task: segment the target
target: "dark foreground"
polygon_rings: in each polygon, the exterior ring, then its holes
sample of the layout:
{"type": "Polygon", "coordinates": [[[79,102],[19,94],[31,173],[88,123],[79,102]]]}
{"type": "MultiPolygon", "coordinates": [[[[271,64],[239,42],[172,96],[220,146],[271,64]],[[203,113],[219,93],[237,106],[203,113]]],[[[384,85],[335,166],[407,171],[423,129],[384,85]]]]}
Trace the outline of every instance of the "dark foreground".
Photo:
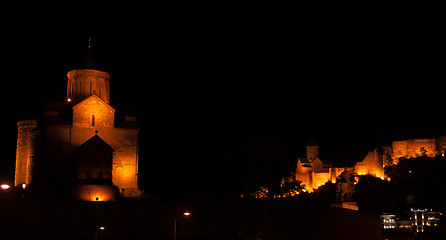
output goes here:
{"type": "Polygon", "coordinates": [[[372,213],[334,208],[324,205],[314,204],[290,199],[270,200],[239,200],[230,201],[184,201],[180,204],[174,204],[170,201],[127,201],[102,203],[92,202],[81,202],[6,200],[0,201],[0,239],[96,239],[167,239],[173,239],[175,211],[177,218],[177,239],[310,239],[381,239],[379,215],[372,213]],[[186,211],[191,212],[190,216],[182,215],[186,211]],[[104,231],[98,228],[104,226],[104,231]]]}

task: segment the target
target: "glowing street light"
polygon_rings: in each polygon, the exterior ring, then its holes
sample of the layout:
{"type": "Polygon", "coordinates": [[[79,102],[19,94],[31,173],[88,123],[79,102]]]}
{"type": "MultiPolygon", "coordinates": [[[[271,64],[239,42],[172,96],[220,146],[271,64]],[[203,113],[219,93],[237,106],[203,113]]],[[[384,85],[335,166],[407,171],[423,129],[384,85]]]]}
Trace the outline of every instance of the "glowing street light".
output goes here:
{"type": "MultiPolygon", "coordinates": [[[[175,214],[174,221],[174,240],[178,239],[177,238],[177,223],[178,219],[177,218],[177,214],[175,214]]],[[[191,212],[190,211],[186,211],[181,214],[187,217],[191,215],[191,212]]]]}
{"type": "Polygon", "coordinates": [[[7,184],[2,184],[0,187],[2,188],[0,189],[6,190],[10,188],[11,187],[7,184]]]}
{"type": "Polygon", "coordinates": [[[98,232],[100,231],[104,231],[105,229],[105,227],[103,226],[99,226],[97,229],[96,227],[94,239],[97,240],[98,238],[98,232]]]}

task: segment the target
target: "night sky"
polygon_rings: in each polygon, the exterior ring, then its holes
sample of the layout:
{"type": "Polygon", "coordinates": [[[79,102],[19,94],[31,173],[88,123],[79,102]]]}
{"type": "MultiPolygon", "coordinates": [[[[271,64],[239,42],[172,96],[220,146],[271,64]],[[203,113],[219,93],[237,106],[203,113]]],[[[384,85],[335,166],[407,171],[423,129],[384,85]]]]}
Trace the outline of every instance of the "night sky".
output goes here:
{"type": "Polygon", "coordinates": [[[88,37],[92,35],[94,56],[100,69],[111,73],[111,105],[137,106],[141,128],[140,141],[140,186],[149,193],[164,195],[176,194],[190,196],[230,197],[239,194],[247,184],[269,182],[293,170],[298,157],[305,157],[305,145],[313,138],[319,144],[321,157],[331,159],[339,166],[362,160],[366,153],[376,147],[390,145],[391,141],[412,138],[434,138],[446,135],[445,113],[446,105],[444,70],[444,39],[434,26],[412,21],[378,21],[378,17],[366,20],[348,19],[337,21],[320,20],[316,17],[308,19],[263,19],[235,16],[201,18],[196,16],[171,18],[167,16],[142,24],[124,24],[111,27],[104,24],[72,25],[63,27],[29,22],[19,28],[15,25],[6,31],[2,54],[5,63],[1,64],[3,113],[1,120],[2,179],[13,176],[16,140],[16,121],[31,118],[37,114],[41,101],[62,101],[66,95],[66,71],[81,67],[85,60],[88,37]]]}

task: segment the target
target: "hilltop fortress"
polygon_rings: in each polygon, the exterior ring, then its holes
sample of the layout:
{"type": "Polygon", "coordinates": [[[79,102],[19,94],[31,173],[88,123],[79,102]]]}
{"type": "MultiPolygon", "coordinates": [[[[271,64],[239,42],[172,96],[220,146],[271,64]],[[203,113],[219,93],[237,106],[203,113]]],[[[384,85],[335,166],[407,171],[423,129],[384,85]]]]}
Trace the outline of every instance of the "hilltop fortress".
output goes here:
{"type": "Polygon", "coordinates": [[[397,165],[401,159],[408,158],[414,158],[424,156],[431,157],[444,156],[446,149],[446,137],[441,137],[437,139],[411,139],[399,141],[393,141],[391,146],[385,146],[380,149],[377,148],[369,152],[363,160],[358,162],[354,166],[338,167],[334,167],[332,161],[327,159],[321,159],[319,156],[318,146],[312,139],[307,147],[307,158],[298,158],[293,180],[297,180],[301,182],[305,185],[308,191],[312,191],[330,181],[334,184],[338,176],[344,171],[353,171],[360,175],[371,175],[382,179],[386,178],[384,171],[385,166],[397,165]]]}
{"type": "Polygon", "coordinates": [[[444,156],[446,149],[446,136],[442,136],[437,139],[412,139],[400,141],[393,141],[391,146],[387,146],[383,147],[384,163],[386,165],[394,165],[398,164],[400,158],[413,158],[422,156],[433,157],[440,156],[444,156]]]}

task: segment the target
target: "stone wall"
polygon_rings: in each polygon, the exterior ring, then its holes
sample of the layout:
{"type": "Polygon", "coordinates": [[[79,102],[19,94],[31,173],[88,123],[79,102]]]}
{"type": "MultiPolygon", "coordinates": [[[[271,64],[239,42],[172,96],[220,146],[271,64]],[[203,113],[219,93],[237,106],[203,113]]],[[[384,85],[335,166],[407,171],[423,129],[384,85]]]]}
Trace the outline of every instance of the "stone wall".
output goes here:
{"type": "Polygon", "coordinates": [[[318,172],[320,173],[315,173],[313,179],[313,189],[316,189],[328,182],[331,181],[331,177],[329,172],[318,172]]]}
{"type": "Polygon", "coordinates": [[[73,126],[78,127],[114,127],[114,117],[115,110],[101,99],[97,96],[93,95],[80,103],[73,107],[73,126]]]}
{"type": "Polygon", "coordinates": [[[396,141],[392,142],[393,154],[393,159],[406,158],[412,158],[419,157],[425,155],[431,157],[433,157],[439,154],[437,147],[437,139],[408,139],[410,140],[396,141]]]}
{"type": "Polygon", "coordinates": [[[445,153],[446,151],[446,136],[442,136],[444,137],[439,137],[437,144],[438,144],[438,150],[440,154],[443,153],[445,153]]]}
{"type": "Polygon", "coordinates": [[[329,168],[327,172],[317,172],[311,171],[304,173],[300,173],[296,172],[295,175],[295,180],[297,180],[301,182],[305,185],[307,190],[311,192],[316,189],[317,189],[321,186],[329,182],[335,183],[337,178],[342,172],[346,170],[351,171],[354,169],[352,168],[339,168],[331,167],[333,168],[329,168]]]}
{"type": "Polygon", "coordinates": [[[129,188],[133,188],[137,189],[138,157],[138,130],[132,129],[108,128],[81,128],[73,127],[71,131],[71,145],[72,149],[75,149],[90,138],[95,135],[95,131],[98,131],[98,136],[100,137],[115,150],[113,153],[113,162],[112,169],[113,183],[121,189],[129,188]]]}
{"type": "Polygon", "coordinates": [[[138,129],[129,129],[109,127],[78,127],[67,124],[46,124],[42,139],[41,150],[41,161],[36,166],[37,170],[35,175],[31,177],[31,171],[28,171],[34,157],[31,142],[33,129],[38,125],[34,119],[30,121],[22,121],[18,123],[18,134],[15,184],[20,185],[24,183],[28,185],[31,181],[31,179],[35,180],[42,186],[48,187],[66,182],[71,178],[75,177],[76,167],[73,163],[73,153],[78,147],[97,133],[101,138],[115,150],[113,153],[112,174],[112,181],[120,190],[123,196],[135,197],[141,194],[137,184],[138,168],[138,129]]]}
{"type": "Polygon", "coordinates": [[[46,125],[43,133],[43,141],[41,145],[42,150],[41,153],[41,160],[36,168],[35,178],[38,183],[44,185],[50,185],[54,183],[61,183],[69,181],[69,177],[74,177],[75,169],[73,169],[75,166],[72,157],[72,148],[70,140],[71,130],[70,125],[61,125],[46,125]]]}
{"type": "Polygon", "coordinates": [[[18,130],[16,157],[15,180],[15,186],[24,184],[29,185],[32,180],[33,164],[36,151],[35,146],[35,139],[37,135],[37,132],[33,131],[37,126],[37,120],[25,120],[17,122],[18,130]]]}
{"type": "Polygon", "coordinates": [[[313,182],[314,172],[312,171],[305,173],[295,173],[295,180],[300,181],[305,187],[308,191],[312,191],[313,189],[313,182]]]}
{"type": "Polygon", "coordinates": [[[382,155],[381,152],[380,154],[376,148],[374,151],[370,151],[364,159],[363,161],[357,163],[354,167],[354,171],[359,175],[370,175],[384,179],[384,171],[382,155]]]}

